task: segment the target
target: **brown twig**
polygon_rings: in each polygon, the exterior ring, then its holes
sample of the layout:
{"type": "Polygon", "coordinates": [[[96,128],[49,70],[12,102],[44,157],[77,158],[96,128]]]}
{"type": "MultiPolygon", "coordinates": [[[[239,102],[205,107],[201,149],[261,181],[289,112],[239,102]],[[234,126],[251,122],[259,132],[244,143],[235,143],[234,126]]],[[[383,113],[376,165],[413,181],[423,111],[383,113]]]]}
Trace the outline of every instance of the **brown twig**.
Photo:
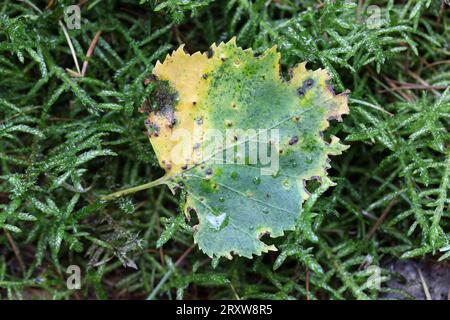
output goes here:
{"type": "Polygon", "coordinates": [[[90,0],[80,0],[78,4],[78,6],[81,6],[88,2],[90,0]]]}
{"type": "Polygon", "coordinates": [[[422,68],[425,69],[431,68],[437,65],[444,64],[450,64],[450,60],[442,60],[440,61],[434,61],[436,62],[429,63],[424,67],[422,68]]]}
{"type": "Polygon", "coordinates": [[[195,245],[190,246],[186,251],[185,249],[185,251],[177,260],[175,263],[175,266],[178,267],[190,253],[195,247],[195,245]]]}
{"type": "Polygon", "coordinates": [[[89,61],[89,58],[92,56],[96,46],[101,34],[102,34],[102,31],[98,31],[94,36],[87,51],[86,58],[86,59],[83,63],[81,74],[82,77],[84,77],[86,73],[89,61]]]}
{"type": "Polygon", "coordinates": [[[394,205],[397,199],[398,198],[393,198],[388,205],[384,210],[381,215],[377,220],[373,226],[370,230],[367,235],[367,239],[369,240],[375,233],[383,222],[394,205]]]}
{"type": "Polygon", "coordinates": [[[400,89],[399,88],[393,80],[388,78],[389,77],[384,76],[385,81],[386,81],[393,90],[398,92],[405,100],[409,102],[413,101],[413,99],[412,97],[408,95],[400,89]]]}
{"type": "Polygon", "coordinates": [[[305,278],[305,283],[306,295],[306,299],[309,300],[310,300],[310,296],[309,279],[309,269],[307,266],[305,272],[306,273],[305,278]]]}
{"type": "MultiPolygon", "coordinates": [[[[396,87],[399,89],[414,90],[443,90],[447,89],[448,86],[440,85],[423,85],[417,84],[405,83],[401,84],[400,82],[400,86],[396,87]]],[[[386,92],[389,90],[382,90],[379,92],[386,92]]]]}
{"type": "MultiPolygon", "coordinates": [[[[429,83],[422,79],[420,76],[413,72],[408,70],[408,74],[417,81],[424,86],[431,87],[429,83]]],[[[437,96],[440,96],[439,92],[433,89],[430,90],[437,96]]]]}
{"type": "Polygon", "coordinates": [[[358,4],[356,9],[356,13],[358,21],[361,21],[361,15],[363,3],[363,0],[358,0],[358,4]]]}
{"type": "Polygon", "coordinates": [[[26,268],[20,252],[20,250],[15,243],[13,238],[9,232],[5,229],[3,229],[9,243],[19,263],[21,269],[24,274],[26,272],[26,268]]]}
{"type": "Polygon", "coordinates": [[[427,300],[432,300],[432,298],[428,288],[428,286],[424,277],[422,273],[419,267],[417,270],[417,271],[419,275],[422,285],[426,299],[427,300]]]}
{"type": "Polygon", "coordinates": [[[54,4],[54,0],[49,0],[47,4],[47,9],[48,9],[52,8],[54,4]]]}

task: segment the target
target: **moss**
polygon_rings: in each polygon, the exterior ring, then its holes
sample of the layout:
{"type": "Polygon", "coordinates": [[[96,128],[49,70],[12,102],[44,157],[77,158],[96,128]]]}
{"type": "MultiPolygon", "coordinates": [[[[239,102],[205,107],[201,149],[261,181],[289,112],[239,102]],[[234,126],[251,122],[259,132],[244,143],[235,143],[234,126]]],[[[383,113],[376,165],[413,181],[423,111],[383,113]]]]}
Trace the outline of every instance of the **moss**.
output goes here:
{"type": "Polygon", "coordinates": [[[444,93],[450,81],[449,53],[449,11],[441,1],[421,0],[362,2],[360,6],[343,1],[257,1],[113,1],[89,2],[81,6],[81,29],[68,30],[74,55],[57,19],[63,16],[66,1],[14,1],[6,0],[0,6],[0,297],[12,299],[30,296],[55,299],[82,298],[221,298],[328,299],[377,298],[387,287],[382,280],[381,289],[366,287],[372,269],[400,257],[427,257],[430,262],[443,264],[449,258],[450,218],[448,213],[449,155],[449,95],[444,93]],[[337,92],[349,87],[350,115],[326,131],[324,139],[331,142],[331,134],[341,137],[351,148],[331,162],[334,187],[327,191],[319,185],[306,184],[311,194],[294,229],[273,242],[280,250],[254,260],[213,261],[213,265],[204,262],[204,254],[192,248],[195,217],[187,221],[179,208],[180,198],[160,187],[109,203],[99,201],[100,196],[126,186],[135,186],[163,175],[144,133],[146,115],[139,112],[144,103],[155,96],[156,85],[144,81],[150,76],[154,64],[183,41],[188,52],[206,51],[211,43],[227,40],[236,35],[238,45],[260,54],[276,44],[282,58],[280,71],[285,78],[298,61],[308,61],[308,69],[327,68],[333,76],[332,83],[337,92]],[[82,290],[76,292],[66,289],[64,276],[67,266],[80,265],[83,276],[82,290]],[[369,5],[379,5],[382,19],[378,28],[371,17],[369,5]],[[75,54],[81,72],[85,61],[89,61],[84,77],[76,77],[75,54]],[[87,57],[88,49],[98,31],[102,31],[91,55],[87,57]],[[174,273],[169,262],[183,259],[174,273]]]}

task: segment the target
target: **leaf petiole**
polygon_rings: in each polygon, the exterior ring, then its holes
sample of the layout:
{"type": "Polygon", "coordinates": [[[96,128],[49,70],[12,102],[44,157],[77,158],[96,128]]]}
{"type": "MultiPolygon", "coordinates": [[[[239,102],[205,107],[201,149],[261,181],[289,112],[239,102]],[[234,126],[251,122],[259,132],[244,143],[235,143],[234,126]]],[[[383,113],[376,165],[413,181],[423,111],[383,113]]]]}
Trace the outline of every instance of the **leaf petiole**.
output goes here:
{"type": "Polygon", "coordinates": [[[167,179],[167,176],[163,176],[163,177],[145,184],[130,188],[121,190],[110,194],[109,195],[101,196],[101,200],[107,201],[115,199],[126,195],[135,193],[139,191],[145,190],[159,185],[164,184],[167,179]]]}

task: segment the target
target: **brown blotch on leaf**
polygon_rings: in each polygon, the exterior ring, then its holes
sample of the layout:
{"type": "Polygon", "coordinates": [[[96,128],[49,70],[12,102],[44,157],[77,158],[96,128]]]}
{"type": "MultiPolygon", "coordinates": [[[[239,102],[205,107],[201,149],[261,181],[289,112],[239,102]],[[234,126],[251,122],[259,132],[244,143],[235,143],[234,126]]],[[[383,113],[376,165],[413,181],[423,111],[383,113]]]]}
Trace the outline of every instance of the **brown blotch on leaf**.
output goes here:
{"type": "Polygon", "coordinates": [[[308,79],[306,80],[305,80],[303,84],[303,88],[306,90],[311,88],[314,84],[315,83],[313,79],[308,79]]]}
{"type": "Polygon", "coordinates": [[[302,86],[297,89],[297,94],[300,96],[304,96],[308,90],[312,88],[313,87],[315,82],[313,79],[309,78],[310,79],[306,79],[303,83],[302,86]]]}
{"type": "Polygon", "coordinates": [[[151,120],[147,118],[144,122],[144,124],[147,130],[148,134],[150,137],[153,136],[158,137],[159,135],[160,128],[159,127],[156,123],[151,122],[151,120]]]}
{"type": "Polygon", "coordinates": [[[148,100],[149,99],[146,99],[138,110],[141,113],[147,113],[147,114],[151,112],[150,103],[148,100]]]}
{"type": "Polygon", "coordinates": [[[152,74],[151,74],[148,79],[145,79],[144,81],[144,85],[146,86],[152,82],[157,81],[158,79],[156,75],[152,74]]]}

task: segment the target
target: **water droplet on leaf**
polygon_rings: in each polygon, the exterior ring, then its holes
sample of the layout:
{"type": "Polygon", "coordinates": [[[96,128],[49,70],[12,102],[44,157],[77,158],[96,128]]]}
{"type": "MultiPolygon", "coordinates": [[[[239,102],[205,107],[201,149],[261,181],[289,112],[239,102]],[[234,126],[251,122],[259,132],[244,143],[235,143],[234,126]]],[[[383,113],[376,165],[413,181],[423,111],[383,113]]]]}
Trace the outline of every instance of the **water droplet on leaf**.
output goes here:
{"type": "Polygon", "coordinates": [[[226,223],[227,214],[225,213],[219,214],[221,215],[216,216],[212,214],[207,215],[207,217],[206,218],[212,228],[216,230],[220,230],[221,228],[225,227],[226,223]]]}
{"type": "Polygon", "coordinates": [[[285,181],[284,179],[282,186],[283,184],[283,188],[288,189],[289,189],[291,188],[291,184],[289,180],[287,178],[285,181]]]}
{"type": "Polygon", "coordinates": [[[261,182],[261,181],[260,177],[255,177],[253,178],[253,182],[255,185],[259,185],[261,182]]]}

